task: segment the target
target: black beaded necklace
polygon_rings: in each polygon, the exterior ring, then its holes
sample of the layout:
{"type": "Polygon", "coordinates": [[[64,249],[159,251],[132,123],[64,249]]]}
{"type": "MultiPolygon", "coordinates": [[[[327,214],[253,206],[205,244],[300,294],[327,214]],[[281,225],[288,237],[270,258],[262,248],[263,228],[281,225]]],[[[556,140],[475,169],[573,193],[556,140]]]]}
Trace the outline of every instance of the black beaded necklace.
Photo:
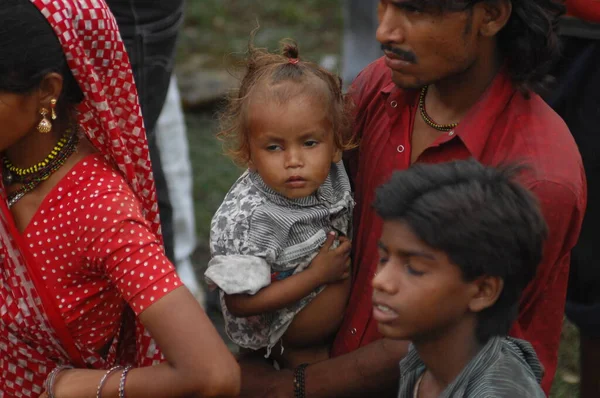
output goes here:
{"type": "Polygon", "coordinates": [[[8,195],[8,206],[11,207],[25,195],[33,190],[42,182],[46,180],[63,165],[70,156],[76,151],[79,140],[79,135],[76,129],[68,129],[45,160],[32,167],[24,169],[16,168],[4,154],[2,159],[3,171],[3,181],[7,186],[17,183],[23,184],[23,186],[14,192],[8,195]]]}
{"type": "Polygon", "coordinates": [[[421,116],[426,123],[431,127],[439,131],[447,132],[457,127],[459,123],[445,124],[439,124],[435,123],[431,117],[427,113],[425,107],[425,100],[428,89],[428,85],[422,88],[419,100],[419,108],[421,116]]]}

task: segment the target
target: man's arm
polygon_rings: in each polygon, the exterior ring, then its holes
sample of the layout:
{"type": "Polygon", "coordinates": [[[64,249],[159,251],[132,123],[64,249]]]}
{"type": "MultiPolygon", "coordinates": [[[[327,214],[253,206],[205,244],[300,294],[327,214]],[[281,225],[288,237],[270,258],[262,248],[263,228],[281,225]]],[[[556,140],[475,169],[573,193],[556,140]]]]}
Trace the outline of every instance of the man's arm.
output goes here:
{"type": "MultiPolygon", "coordinates": [[[[307,367],[305,371],[305,395],[310,398],[375,397],[397,397],[399,374],[399,361],[406,355],[408,348],[408,342],[385,339],[381,339],[345,355],[316,363],[307,367]]],[[[293,378],[293,371],[289,370],[277,371],[260,356],[252,355],[241,358],[239,362],[242,372],[242,390],[241,397],[294,397],[293,378]]]]}

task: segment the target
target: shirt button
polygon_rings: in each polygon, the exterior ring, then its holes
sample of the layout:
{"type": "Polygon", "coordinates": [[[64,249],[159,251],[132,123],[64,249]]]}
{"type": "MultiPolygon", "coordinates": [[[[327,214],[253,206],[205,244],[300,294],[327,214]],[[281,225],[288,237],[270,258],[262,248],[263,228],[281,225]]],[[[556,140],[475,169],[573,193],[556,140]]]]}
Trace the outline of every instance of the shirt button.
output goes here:
{"type": "Polygon", "coordinates": [[[352,335],[356,335],[357,331],[357,330],[356,328],[352,328],[350,331],[350,332],[352,335]]]}
{"type": "Polygon", "coordinates": [[[405,151],[405,147],[402,145],[398,145],[397,150],[399,153],[403,153],[405,151]]]}
{"type": "Polygon", "coordinates": [[[397,108],[398,104],[397,101],[393,100],[395,101],[391,101],[390,106],[391,104],[392,108],[397,108]]]}

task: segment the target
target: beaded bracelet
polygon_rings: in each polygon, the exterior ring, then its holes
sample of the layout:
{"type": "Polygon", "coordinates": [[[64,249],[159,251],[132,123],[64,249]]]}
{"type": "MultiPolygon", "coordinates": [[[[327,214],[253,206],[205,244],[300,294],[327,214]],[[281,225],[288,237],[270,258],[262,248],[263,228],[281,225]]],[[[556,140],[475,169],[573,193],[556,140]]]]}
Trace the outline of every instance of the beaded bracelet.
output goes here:
{"type": "Polygon", "coordinates": [[[73,366],[69,365],[62,365],[58,366],[51,371],[47,377],[44,383],[44,388],[47,392],[48,398],[55,398],[53,391],[56,378],[59,373],[64,370],[73,369],[73,366]]]}
{"type": "Polygon", "coordinates": [[[305,398],[305,369],[309,365],[305,363],[298,366],[294,371],[294,394],[295,398],[305,398]]]}
{"type": "Polygon", "coordinates": [[[101,398],[101,392],[108,377],[113,373],[124,368],[121,366],[114,366],[107,371],[106,372],[101,379],[97,388],[96,398],[101,398]]]}
{"type": "Polygon", "coordinates": [[[119,386],[119,398],[125,398],[125,386],[126,378],[128,373],[132,368],[132,366],[126,366],[121,375],[119,386]]]}

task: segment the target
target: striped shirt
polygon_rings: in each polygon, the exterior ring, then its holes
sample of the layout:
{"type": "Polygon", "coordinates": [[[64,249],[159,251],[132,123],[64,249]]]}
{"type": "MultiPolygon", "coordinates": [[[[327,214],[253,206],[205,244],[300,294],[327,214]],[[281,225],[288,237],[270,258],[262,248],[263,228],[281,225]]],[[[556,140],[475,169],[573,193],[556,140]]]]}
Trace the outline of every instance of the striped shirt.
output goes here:
{"type": "MultiPolygon", "coordinates": [[[[437,398],[546,398],[540,384],[543,374],[543,368],[536,355],[531,344],[523,340],[503,337],[493,337],[467,365],[451,384],[437,398]]],[[[400,362],[401,381],[398,398],[413,398],[416,382],[425,370],[425,365],[421,360],[415,348],[411,345],[408,355],[400,362]]]]}
{"type": "Polygon", "coordinates": [[[266,185],[258,173],[249,171],[243,174],[232,187],[214,216],[211,225],[210,245],[212,258],[204,277],[210,285],[215,285],[221,290],[221,301],[227,334],[232,341],[242,347],[256,350],[267,347],[267,354],[284,334],[296,314],[303,308],[321,291],[322,287],[292,306],[267,314],[242,318],[235,317],[227,310],[223,294],[255,294],[274,280],[282,279],[306,269],[325,241],[328,232],[335,230],[346,236],[351,236],[351,217],[354,204],[349,181],[342,162],[332,164],[328,177],[315,194],[304,198],[292,199],[286,198],[266,185]]]}

